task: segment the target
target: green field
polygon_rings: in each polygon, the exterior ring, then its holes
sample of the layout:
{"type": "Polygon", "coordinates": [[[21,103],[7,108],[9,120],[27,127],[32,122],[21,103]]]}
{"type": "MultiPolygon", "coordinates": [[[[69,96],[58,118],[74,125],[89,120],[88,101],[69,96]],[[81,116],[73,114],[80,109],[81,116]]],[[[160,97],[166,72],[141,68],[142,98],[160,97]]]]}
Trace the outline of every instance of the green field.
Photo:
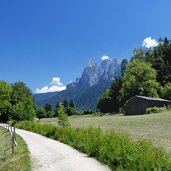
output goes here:
{"type": "Polygon", "coordinates": [[[27,171],[31,170],[31,163],[29,155],[29,152],[26,145],[21,137],[17,136],[17,141],[18,145],[19,146],[15,147],[15,152],[16,153],[12,154],[11,143],[11,137],[8,131],[0,126],[0,171],[27,171]]]}
{"type": "MultiPolygon", "coordinates": [[[[108,130],[112,130],[117,132],[121,132],[129,134],[132,138],[136,140],[139,139],[149,139],[153,144],[159,146],[163,146],[170,154],[171,152],[171,112],[164,112],[166,113],[162,113],[143,115],[134,116],[114,115],[106,115],[102,116],[88,115],[73,116],[69,117],[70,122],[72,127],[99,127],[103,129],[104,131],[108,130]]],[[[57,118],[46,118],[48,119],[44,119],[40,120],[40,122],[45,123],[49,123],[55,125],[57,125],[57,118]]]]}

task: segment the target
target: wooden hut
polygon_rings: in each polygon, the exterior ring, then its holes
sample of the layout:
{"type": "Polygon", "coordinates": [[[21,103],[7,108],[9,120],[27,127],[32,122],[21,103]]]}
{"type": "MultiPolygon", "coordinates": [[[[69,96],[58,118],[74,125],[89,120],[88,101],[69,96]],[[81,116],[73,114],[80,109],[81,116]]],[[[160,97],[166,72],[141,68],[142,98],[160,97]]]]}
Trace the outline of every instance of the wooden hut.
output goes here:
{"type": "Polygon", "coordinates": [[[143,96],[139,96],[137,95],[133,97],[126,102],[125,107],[125,114],[128,115],[144,114],[146,109],[150,107],[160,107],[169,106],[167,105],[171,104],[171,101],[159,98],[154,98],[143,96]]]}

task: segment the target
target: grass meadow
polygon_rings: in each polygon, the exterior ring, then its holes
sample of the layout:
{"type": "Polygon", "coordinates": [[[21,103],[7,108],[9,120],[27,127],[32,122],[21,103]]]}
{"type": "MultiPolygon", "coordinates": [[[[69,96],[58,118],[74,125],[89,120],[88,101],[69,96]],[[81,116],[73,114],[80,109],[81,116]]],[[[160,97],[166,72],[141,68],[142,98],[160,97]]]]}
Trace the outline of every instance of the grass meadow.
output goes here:
{"type": "MultiPolygon", "coordinates": [[[[150,114],[133,116],[115,115],[79,115],[71,116],[70,115],[69,120],[71,124],[71,127],[77,128],[98,127],[105,131],[110,130],[117,132],[125,133],[132,137],[132,138],[136,140],[143,139],[147,139],[151,141],[154,145],[161,146],[165,148],[167,152],[171,154],[171,112],[166,112],[162,113],[150,114]]],[[[48,118],[44,119],[42,119],[38,122],[43,123],[57,125],[57,118],[48,118]]]]}

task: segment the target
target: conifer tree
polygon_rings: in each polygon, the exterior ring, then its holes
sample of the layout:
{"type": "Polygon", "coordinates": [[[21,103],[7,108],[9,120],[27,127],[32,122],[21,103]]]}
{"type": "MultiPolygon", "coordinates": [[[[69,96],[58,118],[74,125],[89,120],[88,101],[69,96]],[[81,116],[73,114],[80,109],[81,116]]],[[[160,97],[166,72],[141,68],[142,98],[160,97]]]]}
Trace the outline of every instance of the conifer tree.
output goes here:
{"type": "Polygon", "coordinates": [[[63,104],[61,103],[59,103],[57,111],[58,111],[58,124],[63,127],[68,126],[69,126],[69,123],[68,116],[65,112],[65,109],[63,104]]]}

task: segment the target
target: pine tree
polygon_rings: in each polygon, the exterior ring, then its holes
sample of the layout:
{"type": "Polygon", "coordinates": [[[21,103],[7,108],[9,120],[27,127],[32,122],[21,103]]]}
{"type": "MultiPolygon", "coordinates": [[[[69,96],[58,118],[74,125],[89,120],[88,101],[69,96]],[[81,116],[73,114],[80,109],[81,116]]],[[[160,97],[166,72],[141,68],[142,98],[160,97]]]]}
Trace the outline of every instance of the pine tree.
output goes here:
{"type": "Polygon", "coordinates": [[[74,102],[73,101],[72,99],[69,103],[69,107],[74,108],[75,110],[76,107],[74,102]]]}

